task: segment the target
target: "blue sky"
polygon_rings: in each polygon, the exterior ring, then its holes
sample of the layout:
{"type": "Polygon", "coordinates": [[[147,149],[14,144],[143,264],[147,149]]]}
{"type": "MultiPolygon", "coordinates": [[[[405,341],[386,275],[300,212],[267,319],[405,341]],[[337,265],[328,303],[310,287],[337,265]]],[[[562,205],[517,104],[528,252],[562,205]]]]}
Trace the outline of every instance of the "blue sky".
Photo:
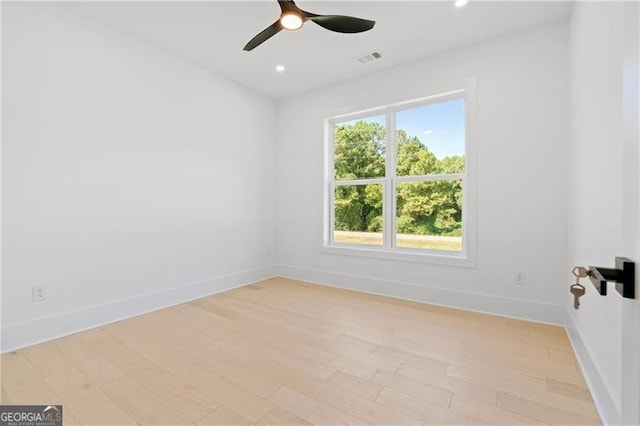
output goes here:
{"type": "MultiPolygon", "coordinates": [[[[444,102],[398,112],[396,118],[396,127],[407,132],[409,136],[416,136],[439,159],[454,155],[464,155],[465,141],[465,102],[463,98],[444,102]]],[[[363,121],[378,123],[385,126],[385,116],[376,116],[367,118],[363,121]]],[[[352,123],[359,120],[355,120],[344,124],[352,123]]]]}
{"type": "Polygon", "coordinates": [[[465,141],[465,102],[463,98],[398,112],[396,116],[396,127],[407,132],[409,136],[416,136],[435,154],[437,158],[442,159],[447,156],[458,155],[464,155],[465,141]]]}

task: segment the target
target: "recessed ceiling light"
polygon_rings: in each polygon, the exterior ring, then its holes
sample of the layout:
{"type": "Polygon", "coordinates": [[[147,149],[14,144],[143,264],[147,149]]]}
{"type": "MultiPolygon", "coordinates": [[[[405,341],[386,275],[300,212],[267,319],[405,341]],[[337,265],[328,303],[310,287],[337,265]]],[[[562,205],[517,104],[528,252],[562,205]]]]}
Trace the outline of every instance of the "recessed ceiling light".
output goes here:
{"type": "Polygon", "coordinates": [[[283,72],[285,71],[285,67],[282,65],[277,65],[275,69],[276,69],[277,72],[283,72]]]}
{"type": "Polygon", "coordinates": [[[455,7],[459,8],[465,6],[468,2],[468,0],[456,0],[454,4],[455,6],[455,7]]]}

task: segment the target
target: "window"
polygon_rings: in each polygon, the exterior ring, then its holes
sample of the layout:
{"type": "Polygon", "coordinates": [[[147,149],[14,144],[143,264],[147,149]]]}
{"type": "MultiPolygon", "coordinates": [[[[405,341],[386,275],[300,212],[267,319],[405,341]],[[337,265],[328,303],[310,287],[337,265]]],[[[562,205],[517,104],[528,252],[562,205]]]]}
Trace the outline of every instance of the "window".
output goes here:
{"type": "Polygon", "coordinates": [[[418,100],[334,118],[327,120],[327,167],[325,227],[325,247],[329,252],[472,266],[474,266],[474,217],[468,209],[473,209],[473,137],[473,94],[468,86],[462,89],[418,100]]]}

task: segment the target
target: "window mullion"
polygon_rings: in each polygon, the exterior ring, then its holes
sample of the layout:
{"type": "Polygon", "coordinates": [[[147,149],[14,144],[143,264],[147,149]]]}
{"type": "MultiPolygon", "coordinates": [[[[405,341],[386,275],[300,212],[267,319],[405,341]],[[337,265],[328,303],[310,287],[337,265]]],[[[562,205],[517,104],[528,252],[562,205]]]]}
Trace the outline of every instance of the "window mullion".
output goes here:
{"type": "Polygon", "coordinates": [[[395,182],[396,164],[395,115],[395,111],[390,108],[385,111],[386,117],[386,165],[385,190],[383,200],[383,211],[384,222],[383,235],[384,247],[388,249],[395,247],[395,182]]]}
{"type": "Polygon", "coordinates": [[[327,218],[328,222],[329,229],[328,227],[329,232],[328,237],[327,235],[328,240],[331,244],[335,242],[334,236],[335,224],[335,183],[331,180],[328,184],[328,191],[329,197],[328,201],[329,207],[329,213],[327,218]]]}
{"type": "Polygon", "coordinates": [[[367,179],[362,179],[340,180],[336,180],[332,182],[335,186],[363,185],[376,184],[384,185],[386,179],[382,178],[365,178],[367,179]]]}
{"type": "Polygon", "coordinates": [[[335,182],[335,145],[335,123],[331,120],[327,122],[328,139],[325,152],[327,168],[325,170],[325,181],[326,185],[325,204],[328,209],[325,218],[325,226],[328,227],[324,237],[326,242],[329,244],[334,244],[335,211],[335,182]]]}
{"type": "Polygon", "coordinates": [[[441,181],[462,179],[467,175],[464,173],[455,173],[453,174],[424,175],[399,176],[395,178],[396,182],[428,182],[441,181]]]}

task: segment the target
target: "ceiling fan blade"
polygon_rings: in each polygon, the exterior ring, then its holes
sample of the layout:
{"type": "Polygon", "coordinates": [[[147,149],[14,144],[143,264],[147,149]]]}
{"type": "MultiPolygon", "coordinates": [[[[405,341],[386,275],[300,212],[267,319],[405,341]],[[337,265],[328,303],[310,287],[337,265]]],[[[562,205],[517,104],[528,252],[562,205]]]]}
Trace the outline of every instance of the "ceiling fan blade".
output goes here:
{"type": "Polygon", "coordinates": [[[348,16],[336,15],[317,15],[303,11],[306,18],[327,29],[335,32],[346,33],[357,33],[366,31],[371,29],[375,26],[375,21],[348,16]]]}
{"type": "Polygon", "coordinates": [[[278,0],[281,10],[283,13],[289,11],[298,11],[299,9],[297,5],[295,4],[293,0],[278,0]]]}
{"type": "Polygon", "coordinates": [[[245,46],[243,50],[250,51],[272,37],[276,34],[283,29],[283,28],[279,20],[278,20],[261,32],[251,39],[245,46]]]}

